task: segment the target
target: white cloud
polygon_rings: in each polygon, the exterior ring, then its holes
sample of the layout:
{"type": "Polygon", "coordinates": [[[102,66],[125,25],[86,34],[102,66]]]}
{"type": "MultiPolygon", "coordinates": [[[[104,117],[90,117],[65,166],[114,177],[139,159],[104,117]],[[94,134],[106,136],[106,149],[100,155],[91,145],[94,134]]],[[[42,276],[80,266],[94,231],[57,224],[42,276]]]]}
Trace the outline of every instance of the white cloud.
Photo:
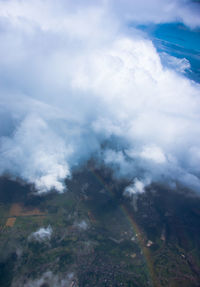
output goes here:
{"type": "Polygon", "coordinates": [[[166,163],[166,158],[162,150],[162,149],[157,146],[153,145],[148,145],[150,146],[144,146],[141,152],[137,155],[144,159],[150,160],[158,164],[166,163]]]}
{"type": "Polygon", "coordinates": [[[113,0],[107,1],[109,2],[113,10],[113,6],[120,17],[124,17],[127,20],[136,22],[137,23],[152,23],[150,22],[159,23],[166,23],[176,21],[184,22],[188,26],[195,27],[200,25],[199,13],[200,9],[199,4],[192,3],[192,1],[188,0],[152,0],[148,1],[142,0],[134,0],[134,2],[130,0],[113,0]]]}
{"type": "MultiPolygon", "coordinates": [[[[29,280],[22,286],[27,287],[39,287],[43,285],[43,283],[46,287],[46,284],[51,287],[62,287],[71,286],[74,278],[74,273],[69,273],[64,277],[66,278],[61,278],[60,276],[55,274],[51,271],[46,271],[41,277],[34,280],[29,280]]],[[[15,285],[15,283],[13,283],[12,287],[18,286],[20,285],[15,285]]]]}
{"type": "Polygon", "coordinates": [[[5,165],[0,168],[6,170],[12,170],[16,175],[21,176],[30,182],[34,182],[37,188],[41,193],[48,189],[55,189],[61,192],[64,190],[61,181],[70,174],[67,162],[67,157],[71,152],[72,148],[66,145],[62,138],[55,134],[44,120],[38,116],[30,115],[29,114],[19,126],[15,132],[14,136],[11,138],[2,138],[1,142],[2,160],[5,165]]]}
{"type": "Polygon", "coordinates": [[[183,74],[190,70],[191,68],[190,62],[185,58],[178,58],[171,56],[166,53],[162,52],[160,56],[165,65],[172,69],[173,69],[178,72],[183,74]]]}
{"type": "Polygon", "coordinates": [[[144,179],[147,177],[153,180],[179,181],[198,190],[200,185],[199,178],[200,169],[194,160],[196,153],[200,148],[200,130],[199,126],[200,114],[199,86],[175,71],[181,67],[182,72],[186,63],[173,63],[174,67],[170,69],[163,65],[159,55],[151,41],[145,38],[138,31],[128,28],[126,19],[131,19],[139,23],[172,21],[178,19],[192,26],[199,25],[192,5],[178,1],[147,1],[144,6],[143,1],[127,2],[117,1],[115,7],[112,1],[79,2],[69,1],[23,1],[0,1],[0,92],[1,96],[0,107],[0,118],[4,125],[1,130],[0,149],[1,156],[0,173],[7,173],[14,177],[19,177],[30,183],[34,183],[40,193],[55,189],[62,193],[64,189],[64,179],[70,176],[71,168],[90,157],[92,153],[99,151],[102,142],[115,139],[117,150],[111,147],[103,152],[104,163],[118,169],[118,174],[144,179]]]}
{"type": "Polygon", "coordinates": [[[43,228],[43,227],[38,230],[37,231],[32,233],[29,237],[29,240],[35,240],[41,242],[48,240],[52,239],[51,238],[52,233],[52,229],[51,226],[46,227],[48,228],[43,228]]]}
{"type": "Polygon", "coordinates": [[[144,182],[136,178],[134,181],[134,183],[130,185],[125,188],[124,193],[126,196],[130,196],[131,197],[136,194],[140,194],[145,192],[145,186],[149,184],[149,180],[146,180],[146,182],[144,182]]]}
{"type": "Polygon", "coordinates": [[[88,229],[88,223],[84,220],[83,220],[79,222],[75,222],[74,225],[75,227],[79,228],[79,229],[84,231],[88,229]]]}

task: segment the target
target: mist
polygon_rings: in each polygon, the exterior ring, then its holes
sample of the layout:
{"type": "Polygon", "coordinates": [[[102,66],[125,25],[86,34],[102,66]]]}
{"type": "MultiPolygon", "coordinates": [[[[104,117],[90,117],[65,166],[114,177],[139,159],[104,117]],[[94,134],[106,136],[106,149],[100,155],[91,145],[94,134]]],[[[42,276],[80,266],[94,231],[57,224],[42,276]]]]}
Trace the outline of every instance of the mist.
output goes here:
{"type": "Polygon", "coordinates": [[[107,166],[113,169],[116,176],[134,179],[128,192],[141,193],[151,182],[161,182],[175,188],[178,183],[199,193],[200,187],[199,167],[200,153],[200,111],[199,84],[187,78],[184,72],[190,66],[185,59],[168,58],[174,63],[170,67],[164,65],[158,52],[147,35],[136,29],[137,24],[181,22],[193,29],[200,26],[199,5],[188,1],[154,0],[146,1],[75,1],[23,1],[0,1],[0,152],[1,156],[0,167],[0,174],[21,179],[28,183],[34,184],[39,194],[54,190],[62,193],[66,188],[64,180],[72,174],[73,169],[89,159],[95,154],[107,166]],[[112,143],[102,149],[102,144],[106,142],[112,143]]]}

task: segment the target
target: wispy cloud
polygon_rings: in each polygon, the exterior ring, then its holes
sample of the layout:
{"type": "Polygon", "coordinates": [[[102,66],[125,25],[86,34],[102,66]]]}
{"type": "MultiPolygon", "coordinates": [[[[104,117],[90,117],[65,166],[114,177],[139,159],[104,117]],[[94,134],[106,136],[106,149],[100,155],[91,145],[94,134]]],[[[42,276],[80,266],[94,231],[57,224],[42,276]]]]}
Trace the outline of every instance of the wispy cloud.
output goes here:
{"type": "MultiPolygon", "coordinates": [[[[54,274],[52,271],[48,271],[43,274],[42,275],[41,277],[34,280],[31,280],[31,279],[24,283],[20,282],[17,282],[17,284],[23,284],[24,287],[39,287],[44,285],[45,286],[54,286],[61,287],[72,286],[73,284],[74,274],[73,272],[69,273],[62,277],[59,276],[54,274]]],[[[15,283],[13,283],[13,287],[18,286],[20,285],[15,285],[15,283]]]]}

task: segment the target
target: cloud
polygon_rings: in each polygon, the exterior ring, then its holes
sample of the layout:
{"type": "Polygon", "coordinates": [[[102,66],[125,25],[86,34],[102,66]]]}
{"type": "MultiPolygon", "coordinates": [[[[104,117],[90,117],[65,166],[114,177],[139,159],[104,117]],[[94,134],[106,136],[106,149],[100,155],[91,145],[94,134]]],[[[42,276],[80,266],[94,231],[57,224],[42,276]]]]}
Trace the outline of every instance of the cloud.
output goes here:
{"type": "Polygon", "coordinates": [[[42,241],[50,240],[52,234],[52,230],[51,226],[46,227],[48,228],[41,228],[35,232],[34,232],[29,236],[29,240],[35,240],[39,242],[44,242],[42,241]]]}
{"type": "Polygon", "coordinates": [[[149,184],[148,180],[146,180],[146,184],[145,183],[141,181],[136,178],[137,179],[135,179],[133,184],[126,187],[124,191],[124,193],[126,196],[130,196],[130,197],[136,194],[144,193],[145,191],[145,185],[147,185],[149,184]]]}
{"type": "Polygon", "coordinates": [[[144,5],[143,1],[124,1],[117,1],[116,5],[111,1],[53,1],[49,0],[25,1],[10,0],[0,2],[0,93],[1,97],[0,106],[0,128],[0,152],[1,156],[0,174],[8,174],[14,178],[18,177],[36,186],[38,192],[43,193],[54,189],[60,192],[65,190],[64,181],[66,177],[70,177],[72,169],[95,154],[101,154],[103,162],[114,169],[119,176],[139,178],[143,183],[147,177],[150,181],[164,181],[175,185],[177,181],[198,191],[200,186],[198,161],[200,146],[200,131],[199,126],[200,112],[199,85],[184,76],[183,71],[190,66],[185,61],[169,58],[173,65],[165,65],[150,40],[140,32],[130,27],[130,21],[135,23],[181,21],[193,28],[199,25],[193,5],[186,1],[150,1],[144,5]],[[110,147],[101,151],[101,147],[104,142],[110,142],[110,147]]]}
{"type": "Polygon", "coordinates": [[[1,146],[2,154],[2,159],[4,163],[3,168],[7,170],[13,170],[16,175],[21,176],[30,182],[34,182],[37,189],[41,192],[53,188],[61,192],[63,189],[62,180],[69,175],[69,168],[66,159],[71,152],[72,148],[66,145],[62,138],[55,134],[42,118],[32,115],[28,115],[18,127],[12,139],[8,138],[2,138],[1,146]]]}
{"type": "Polygon", "coordinates": [[[136,213],[138,210],[137,202],[138,198],[138,194],[139,195],[145,192],[145,188],[150,184],[151,180],[148,178],[144,178],[141,180],[137,178],[135,178],[131,184],[126,187],[123,193],[124,196],[129,198],[131,199],[134,210],[136,213]]]}
{"type": "Polygon", "coordinates": [[[84,220],[83,220],[79,222],[75,222],[74,225],[76,227],[79,229],[84,231],[88,229],[88,223],[84,220]]]}
{"type": "MultiPolygon", "coordinates": [[[[34,280],[30,280],[25,283],[24,286],[25,287],[34,287],[47,286],[45,285],[52,287],[56,286],[59,287],[64,287],[73,285],[74,273],[69,273],[64,277],[66,278],[61,278],[60,276],[56,275],[51,271],[47,271],[39,278],[34,280]]],[[[17,286],[14,282],[13,286],[17,286]]]]}
{"type": "Polygon", "coordinates": [[[146,146],[143,146],[141,151],[137,152],[133,151],[134,152],[128,151],[128,154],[132,157],[139,157],[143,159],[149,160],[157,164],[161,164],[166,163],[167,160],[164,153],[163,152],[161,148],[154,145],[150,145],[146,146]]]}
{"type": "Polygon", "coordinates": [[[152,0],[148,1],[142,0],[134,0],[134,4],[132,0],[119,0],[117,1],[113,0],[107,2],[111,3],[111,8],[115,7],[116,10],[120,18],[120,15],[127,20],[131,21],[135,23],[157,23],[178,22],[182,22],[191,27],[198,27],[200,23],[199,14],[200,8],[199,3],[195,3],[189,0],[152,0]]]}
{"type": "Polygon", "coordinates": [[[185,74],[186,72],[191,70],[191,66],[189,61],[185,58],[177,58],[167,54],[167,53],[161,53],[160,55],[161,59],[165,66],[174,70],[178,72],[179,73],[185,74]]]}

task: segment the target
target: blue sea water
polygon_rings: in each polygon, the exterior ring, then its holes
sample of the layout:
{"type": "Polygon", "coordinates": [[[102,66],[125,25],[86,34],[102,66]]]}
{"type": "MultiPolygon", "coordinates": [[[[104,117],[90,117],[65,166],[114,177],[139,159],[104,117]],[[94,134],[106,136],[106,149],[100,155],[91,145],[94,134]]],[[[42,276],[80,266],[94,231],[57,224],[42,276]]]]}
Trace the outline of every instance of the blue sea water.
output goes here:
{"type": "MultiPolygon", "coordinates": [[[[191,79],[199,83],[200,83],[200,29],[191,29],[179,23],[171,23],[169,24],[147,25],[140,26],[136,27],[148,34],[148,37],[150,37],[158,51],[162,55],[169,55],[175,57],[179,59],[186,59],[186,63],[188,60],[190,64],[190,69],[186,69],[185,74],[191,79]]],[[[160,57],[165,61],[166,57],[160,57]]],[[[167,65],[167,62],[163,63],[167,65]]]]}

